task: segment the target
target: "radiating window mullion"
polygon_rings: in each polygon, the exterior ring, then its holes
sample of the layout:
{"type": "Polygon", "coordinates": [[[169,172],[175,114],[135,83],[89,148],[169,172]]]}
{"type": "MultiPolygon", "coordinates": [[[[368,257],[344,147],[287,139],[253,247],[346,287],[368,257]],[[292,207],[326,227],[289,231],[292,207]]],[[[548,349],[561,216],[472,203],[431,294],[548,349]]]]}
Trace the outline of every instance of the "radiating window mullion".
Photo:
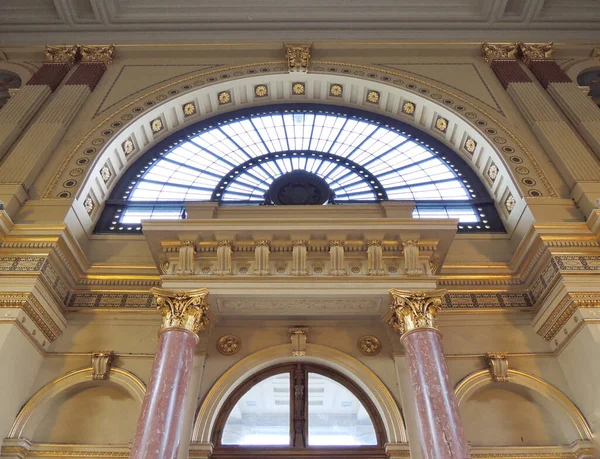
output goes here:
{"type": "Polygon", "coordinates": [[[333,147],[334,147],[343,131],[345,127],[348,122],[349,118],[346,118],[343,124],[339,130],[335,138],[331,144],[327,151],[327,153],[330,153],[333,147]]]}
{"type": "Polygon", "coordinates": [[[271,151],[266,144],[260,132],[257,128],[252,117],[250,117],[249,120],[256,133],[260,139],[263,144],[264,148],[265,148],[266,152],[271,153],[271,151]]]}

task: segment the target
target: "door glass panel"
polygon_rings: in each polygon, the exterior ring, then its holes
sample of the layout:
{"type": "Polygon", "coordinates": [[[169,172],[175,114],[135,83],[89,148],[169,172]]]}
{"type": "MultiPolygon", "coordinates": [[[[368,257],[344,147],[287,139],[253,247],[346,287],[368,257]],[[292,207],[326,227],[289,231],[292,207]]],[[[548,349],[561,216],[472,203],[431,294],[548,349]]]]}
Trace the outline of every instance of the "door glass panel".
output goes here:
{"type": "Polygon", "coordinates": [[[355,395],[342,385],[332,379],[316,373],[308,373],[308,445],[313,446],[342,446],[377,445],[377,440],[375,430],[369,415],[362,404],[355,395]]]}
{"type": "Polygon", "coordinates": [[[221,441],[223,445],[290,445],[290,373],[283,373],[265,379],[248,390],[235,405],[228,418],[224,428],[221,441]]]}

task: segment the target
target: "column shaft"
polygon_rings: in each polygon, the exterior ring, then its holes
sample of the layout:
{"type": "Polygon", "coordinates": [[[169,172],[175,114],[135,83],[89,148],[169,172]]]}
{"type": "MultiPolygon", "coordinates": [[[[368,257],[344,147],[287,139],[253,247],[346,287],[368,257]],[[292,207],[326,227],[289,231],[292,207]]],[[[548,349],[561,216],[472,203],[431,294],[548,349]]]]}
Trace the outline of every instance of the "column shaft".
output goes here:
{"type": "Polygon", "coordinates": [[[144,399],[131,454],[131,459],[175,459],[177,455],[182,433],[183,403],[190,383],[196,337],[192,332],[181,329],[164,330],[159,336],[159,342],[146,395],[144,399]]]}
{"type": "Polygon", "coordinates": [[[415,292],[390,289],[392,300],[386,321],[401,334],[401,341],[404,346],[410,381],[415,400],[419,435],[423,458],[430,459],[466,459],[471,457],[459,413],[455,394],[449,382],[448,371],[443,352],[440,335],[435,322],[445,292],[440,290],[429,292],[415,292]]]}
{"type": "Polygon", "coordinates": [[[440,334],[435,329],[417,329],[404,335],[401,340],[405,348],[410,378],[417,408],[420,438],[424,458],[436,459],[441,458],[463,459],[471,457],[459,414],[457,402],[449,380],[447,367],[443,353],[440,334]]]}
{"type": "Polygon", "coordinates": [[[179,446],[182,438],[186,396],[190,385],[194,356],[194,350],[199,338],[198,333],[206,329],[208,325],[206,297],[209,293],[205,288],[186,292],[175,292],[153,288],[158,308],[162,313],[162,321],[158,347],[137,427],[130,457],[132,459],[175,459],[178,455],[179,446]]]}

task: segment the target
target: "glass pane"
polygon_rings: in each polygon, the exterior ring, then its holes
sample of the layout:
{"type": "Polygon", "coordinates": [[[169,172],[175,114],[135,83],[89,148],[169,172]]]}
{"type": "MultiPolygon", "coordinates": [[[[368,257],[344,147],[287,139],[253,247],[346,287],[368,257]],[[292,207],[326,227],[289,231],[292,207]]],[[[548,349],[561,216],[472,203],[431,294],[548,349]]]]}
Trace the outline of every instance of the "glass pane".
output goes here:
{"type": "Polygon", "coordinates": [[[260,382],[247,391],[235,405],[228,418],[224,428],[221,441],[223,445],[290,445],[290,376],[288,372],[267,378],[260,382]]]}
{"type": "Polygon", "coordinates": [[[308,373],[308,445],[313,446],[344,446],[377,445],[377,440],[375,430],[369,415],[362,404],[355,395],[342,385],[332,379],[316,373],[308,373]]]}

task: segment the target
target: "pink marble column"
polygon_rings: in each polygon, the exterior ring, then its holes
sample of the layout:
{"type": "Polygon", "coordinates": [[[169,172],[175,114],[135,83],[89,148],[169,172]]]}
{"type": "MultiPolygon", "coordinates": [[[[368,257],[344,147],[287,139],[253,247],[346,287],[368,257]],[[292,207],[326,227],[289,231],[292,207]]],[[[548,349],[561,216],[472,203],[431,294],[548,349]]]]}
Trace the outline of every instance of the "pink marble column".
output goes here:
{"type": "Polygon", "coordinates": [[[208,309],[206,298],[208,291],[204,289],[179,293],[153,288],[158,306],[162,313],[162,325],[160,330],[158,347],[137,427],[136,435],[133,442],[130,459],[176,459],[181,438],[184,408],[183,404],[190,384],[195,347],[199,338],[198,334],[205,329],[208,324],[206,313],[208,309]]]}
{"type": "Polygon", "coordinates": [[[448,371],[443,352],[440,334],[435,325],[435,318],[440,308],[443,291],[427,292],[413,292],[390,289],[392,300],[387,320],[401,335],[401,341],[404,346],[411,384],[415,398],[419,428],[420,442],[424,459],[459,459],[472,458],[459,414],[457,401],[453,390],[449,382],[448,371]]]}

